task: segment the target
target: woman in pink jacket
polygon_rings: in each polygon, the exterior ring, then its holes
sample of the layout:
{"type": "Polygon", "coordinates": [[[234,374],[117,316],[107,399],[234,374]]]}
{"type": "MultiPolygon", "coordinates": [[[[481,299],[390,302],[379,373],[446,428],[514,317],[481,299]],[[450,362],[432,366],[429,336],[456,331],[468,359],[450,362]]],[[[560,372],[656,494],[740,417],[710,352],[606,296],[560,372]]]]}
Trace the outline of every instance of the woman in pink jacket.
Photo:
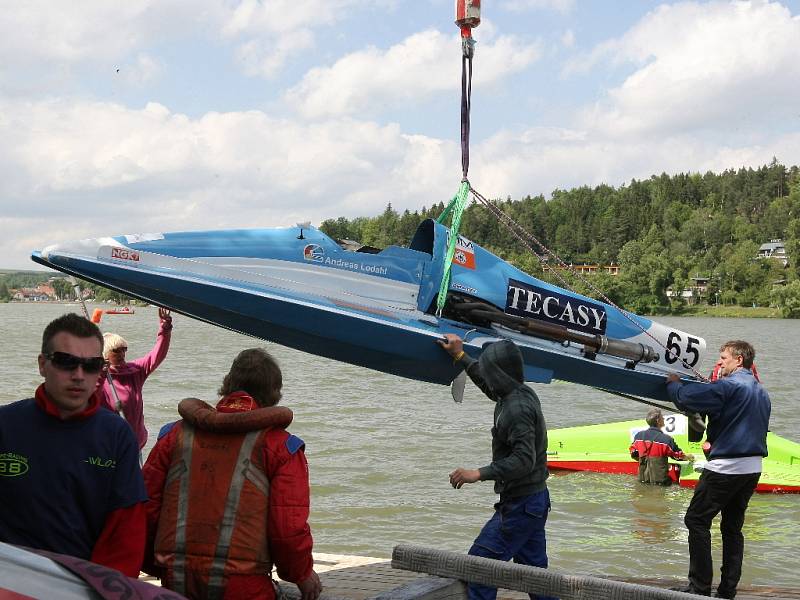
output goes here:
{"type": "Polygon", "coordinates": [[[159,307],[160,324],[155,345],[148,354],[131,362],[126,362],[127,341],[115,333],[105,333],[103,355],[109,362],[109,377],[103,382],[103,392],[106,406],[124,416],[136,435],[141,450],[147,442],[148,434],[144,424],[142,390],[146,379],[163,361],[169,349],[172,326],[172,319],[168,310],[159,307]]]}

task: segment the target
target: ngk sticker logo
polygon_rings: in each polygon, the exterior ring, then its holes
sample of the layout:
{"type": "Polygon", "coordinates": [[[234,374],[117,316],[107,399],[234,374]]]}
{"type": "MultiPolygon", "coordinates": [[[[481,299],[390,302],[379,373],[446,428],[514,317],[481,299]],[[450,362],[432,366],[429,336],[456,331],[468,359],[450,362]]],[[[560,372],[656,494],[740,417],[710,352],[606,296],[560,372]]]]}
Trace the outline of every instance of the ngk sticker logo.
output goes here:
{"type": "Polygon", "coordinates": [[[139,253],[130,249],[126,248],[118,247],[112,247],[111,252],[111,258],[116,259],[129,260],[138,262],[140,260],[139,253]]]}

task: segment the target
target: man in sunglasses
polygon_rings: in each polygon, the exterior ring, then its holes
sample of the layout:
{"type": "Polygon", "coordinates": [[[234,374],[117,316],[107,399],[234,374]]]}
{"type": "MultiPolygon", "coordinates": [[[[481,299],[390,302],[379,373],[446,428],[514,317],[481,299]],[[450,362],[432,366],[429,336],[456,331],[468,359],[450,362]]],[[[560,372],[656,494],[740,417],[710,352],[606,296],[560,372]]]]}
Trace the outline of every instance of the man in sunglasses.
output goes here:
{"type": "Polygon", "coordinates": [[[44,330],[38,364],[44,382],[37,388],[34,397],[0,407],[0,541],[75,556],[116,569],[129,576],[138,576],[144,554],[146,493],[138,463],[138,445],[130,427],[113,413],[102,408],[97,382],[106,364],[102,356],[103,336],[96,325],[76,314],[66,314],[51,322],[44,330]]]}

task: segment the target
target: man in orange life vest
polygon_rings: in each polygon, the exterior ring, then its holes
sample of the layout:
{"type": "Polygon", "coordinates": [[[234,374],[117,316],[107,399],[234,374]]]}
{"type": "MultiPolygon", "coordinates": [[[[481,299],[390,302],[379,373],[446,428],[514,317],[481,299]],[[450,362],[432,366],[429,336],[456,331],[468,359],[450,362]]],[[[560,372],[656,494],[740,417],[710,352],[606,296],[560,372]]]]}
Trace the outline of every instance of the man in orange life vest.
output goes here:
{"type": "Polygon", "coordinates": [[[145,569],[161,577],[164,586],[190,598],[275,599],[275,592],[270,574],[274,563],[280,578],[297,584],[303,600],[316,600],[321,592],[321,582],[313,569],[312,536],[307,522],[309,511],[309,481],[303,441],[284,430],[293,421],[290,409],[275,406],[281,398],[282,376],[278,365],[265,350],[257,348],[242,351],[235,359],[218,392],[223,396],[215,408],[197,399],[184,399],[178,406],[183,420],[164,427],[142,470],[148,492],[148,550],[154,552],[153,565],[146,561],[145,569]]]}

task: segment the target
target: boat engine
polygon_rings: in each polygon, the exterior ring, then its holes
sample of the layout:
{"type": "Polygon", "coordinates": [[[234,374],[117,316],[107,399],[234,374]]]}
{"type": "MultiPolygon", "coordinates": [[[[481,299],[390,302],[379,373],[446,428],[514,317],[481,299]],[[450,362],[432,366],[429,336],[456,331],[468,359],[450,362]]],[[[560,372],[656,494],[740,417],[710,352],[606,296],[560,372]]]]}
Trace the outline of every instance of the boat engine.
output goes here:
{"type": "Polygon", "coordinates": [[[527,335],[558,342],[572,342],[584,345],[584,354],[589,358],[593,358],[597,354],[603,354],[631,361],[628,365],[631,369],[638,363],[657,362],[660,355],[649,345],[610,338],[604,335],[590,334],[571,330],[564,326],[508,314],[493,305],[457,294],[449,294],[445,311],[458,320],[484,327],[492,323],[501,325],[527,335]]]}

